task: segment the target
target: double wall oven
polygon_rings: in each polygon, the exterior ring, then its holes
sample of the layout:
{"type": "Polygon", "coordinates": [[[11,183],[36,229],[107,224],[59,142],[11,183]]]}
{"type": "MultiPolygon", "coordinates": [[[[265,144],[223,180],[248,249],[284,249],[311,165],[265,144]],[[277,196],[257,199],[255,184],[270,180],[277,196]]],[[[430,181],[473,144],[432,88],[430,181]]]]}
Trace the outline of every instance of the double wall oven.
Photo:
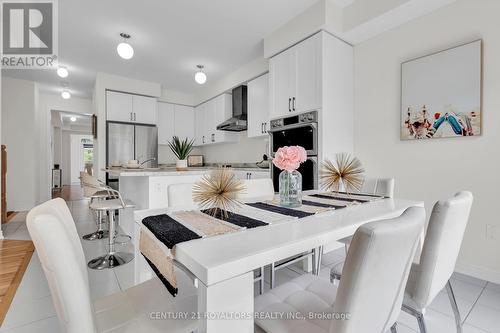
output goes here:
{"type": "MultiPolygon", "coordinates": [[[[284,118],[277,119],[270,121],[270,137],[271,155],[274,156],[278,148],[285,146],[303,146],[307,152],[307,158],[306,162],[302,163],[298,170],[302,176],[302,189],[307,190],[318,189],[318,118],[317,111],[310,112],[284,118]]],[[[272,176],[275,191],[279,191],[279,175],[281,171],[273,165],[272,176]]]]}

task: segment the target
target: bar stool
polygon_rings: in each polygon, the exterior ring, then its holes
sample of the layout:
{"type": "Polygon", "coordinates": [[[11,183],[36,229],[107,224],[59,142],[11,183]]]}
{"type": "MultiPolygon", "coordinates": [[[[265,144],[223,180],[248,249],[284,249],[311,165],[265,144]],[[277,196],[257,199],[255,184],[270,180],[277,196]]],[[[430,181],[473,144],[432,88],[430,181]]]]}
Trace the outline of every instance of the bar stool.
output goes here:
{"type": "Polygon", "coordinates": [[[106,188],[111,194],[117,197],[117,199],[104,200],[96,201],[90,204],[90,208],[94,211],[107,214],[109,225],[109,246],[108,253],[102,256],[95,258],[88,262],[88,267],[92,269],[99,270],[116,267],[130,262],[135,257],[132,253],[117,251],[115,249],[117,233],[117,222],[115,218],[115,211],[134,207],[134,205],[124,202],[119,192],[110,188],[106,188]]]}
{"type": "MultiPolygon", "coordinates": [[[[96,211],[97,218],[96,222],[97,226],[97,231],[93,232],[82,237],[84,240],[91,241],[102,239],[105,239],[109,237],[109,231],[104,229],[104,224],[102,216],[102,211],[96,211]]],[[[91,206],[94,201],[100,201],[105,199],[109,197],[109,193],[103,191],[99,191],[89,197],[91,206]]]]}
{"type": "MultiPolygon", "coordinates": [[[[80,172],[80,178],[81,186],[83,190],[83,196],[90,199],[90,204],[97,200],[98,201],[103,200],[109,198],[116,198],[116,196],[107,190],[107,189],[103,182],[85,172],[80,172]]],[[[108,238],[109,234],[108,230],[105,230],[101,211],[97,211],[96,214],[97,219],[96,220],[97,230],[93,232],[82,237],[84,240],[91,241],[108,238]]]]}

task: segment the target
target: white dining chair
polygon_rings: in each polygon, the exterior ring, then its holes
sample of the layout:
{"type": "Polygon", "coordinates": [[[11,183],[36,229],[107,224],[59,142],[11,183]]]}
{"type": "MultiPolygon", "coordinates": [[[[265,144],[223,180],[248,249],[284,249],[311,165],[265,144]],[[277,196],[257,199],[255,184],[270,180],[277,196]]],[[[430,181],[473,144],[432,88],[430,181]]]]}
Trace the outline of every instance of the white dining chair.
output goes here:
{"type": "Polygon", "coordinates": [[[237,195],[238,199],[243,202],[249,202],[257,200],[264,201],[273,200],[275,195],[273,183],[271,178],[264,178],[260,179],[248,179],[242,180],[245,188],[242,192],[237,195]]]}
{"type": "Polygon", "coordinates": [[[256,318],[256,325],[268,333],[300,332],[315,333],[384,333],[390,328],[393,333],[397,331],[396,323],[403,299],[404,291],[411,265],[425,221],[425,210],[420,207],[410,207],[401,216],[393,219],[372,222],[359,227],[355,234],[347,256],[344,275],[338,287],[321,277],[310,275],[303,275],[255,298],[255,311],[264,315],[256,318]],[[304,318],[294,319],[269,319],[265,314],[267,313],[301,314],[304,318]]]}
{"type": "MultiPolygon", "coordinates": [[[[358,193],[378,195],[388,198],[393,198],[394,194],[395,181],[394,178],[365,178],[361,189],[358,193]]],[[[332,267],[331,274],[332,278],[336,279],[340,279],[344,263],[343,261],[337,263],[332,267]]],[[[344,245],[346,255],[352,239],[352,235],[339,240],[338,242],[344,245]]]]}
{"type": "Polygon", "coordinates": [[[462,333],[462,323],[459,311],[450,280],[453,273],[469,217],[473,199],[472,193],[465,191],[456,193],[452,198],[444,201],[438,201],[434,206],[431,214],[419,263],[413,264],[406,289],[402,310],[416,317],[421,333],[427,332],[424,316],[425,310],[432,302],[440,291],[445,287],[455,318],[457,332],[462,333]]]}
{"type": "Polygon", "coordinates": [[[169,294],[158,278],[153,279],[122,292],[92,302],[90,295],[88,273],[83,251],[72,216],[64,200],[59,198],[51,200],[32,209],[27,216],[27,227],[33,241],[49,286],[56,311],[63,332],[72,333],[107,332],[111,333],[154,332],[191,332],[195,330],[198,322],[187,320],[155,320],[151,317],[151,313],[167,313],[196,311],[197,301],[196,290],[187,276],[179,272],[178,278],[182,285],[179,289],[179,293],[175,299],[169,294]]]}

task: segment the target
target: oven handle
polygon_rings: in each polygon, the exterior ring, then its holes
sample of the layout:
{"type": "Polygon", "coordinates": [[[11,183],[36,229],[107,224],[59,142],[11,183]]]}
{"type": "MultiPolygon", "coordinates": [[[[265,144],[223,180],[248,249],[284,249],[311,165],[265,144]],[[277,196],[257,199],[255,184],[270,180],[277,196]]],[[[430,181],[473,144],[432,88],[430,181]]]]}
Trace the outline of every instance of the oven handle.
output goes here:
{"type": "Polygon", "coordinates": [[[297,128],[304,127],[308,126],[313,128],[313,129],[317,130],[317,122],[313,122],[309,123],[302,123],[289,125],[277,128],[272,128],[267,131],[271,133],[275,132],[279,132],[285,130],[297,128]]]}

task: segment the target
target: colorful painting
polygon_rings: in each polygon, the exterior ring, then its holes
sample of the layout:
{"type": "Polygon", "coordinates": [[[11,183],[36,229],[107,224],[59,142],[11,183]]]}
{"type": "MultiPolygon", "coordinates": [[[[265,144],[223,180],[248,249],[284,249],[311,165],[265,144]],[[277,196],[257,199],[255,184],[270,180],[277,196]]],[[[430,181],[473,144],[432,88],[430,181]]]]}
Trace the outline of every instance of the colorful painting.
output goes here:
{"type": "Polygon", "coordinates": [[[402,95],[401,140],[408,140],[443,138],[481,135],[481,120],[482,112],[481,108],[482,84],[482,40],[473,42],[406,62],[402,64],[402,95]]]}

